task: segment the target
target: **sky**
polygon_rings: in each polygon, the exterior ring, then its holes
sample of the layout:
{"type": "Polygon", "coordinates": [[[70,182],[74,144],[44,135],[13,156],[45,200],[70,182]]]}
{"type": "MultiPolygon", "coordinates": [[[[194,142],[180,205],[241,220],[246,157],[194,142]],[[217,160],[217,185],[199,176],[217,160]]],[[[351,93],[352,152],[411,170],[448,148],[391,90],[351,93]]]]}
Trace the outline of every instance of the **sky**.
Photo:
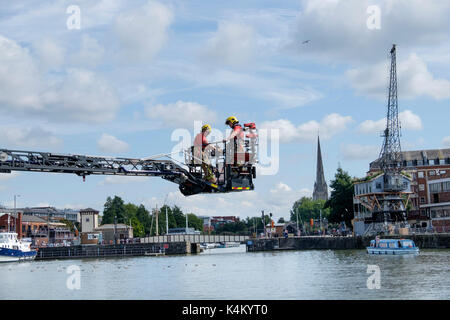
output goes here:
{"type": "Polygon", "coordinates": [[[304,196],[311,196],[315,180],[317,137],[320,133],[325,178],[329,185],[339,165],[352,176],[361,177],[368,171],[370,162],[377,158],[382,144],[381,133],[384,129],[389,78],[389,52],[394,42],[397,46],[398,91],[403,150],[450,148],[450,71],[450,24],[450,2],[413,0],[330,0],[168,1],[99,1],[83,0],[57,1],[32,0],[18,2],[0,1],[0,148],[74,154],[141,158],[172,151],[179,143],[179,134],[188,132],[193,140],[195,121],[209,124],[225,135],[225,119],[232,115],[244,122],[255,122],[260,129],[279,131],[278,151],[268,155],[279,168],[273,172],[257,175],[254,191],[229,194],[213,194],[184,197],[178,190],[178,186],[160,178],[87,176],[85,183],[77,175],[32,173],[0,174],[0,205],[13,206],[14,195],[18,195],[17,207],[49,206],[77,209],[91,207],[101,211],[107,197],[117,195],[127,202],[144,205],[149,209],[166,202],[199,215],[259,216],[262,210],[287,219],[293,203],[304,196]]]}

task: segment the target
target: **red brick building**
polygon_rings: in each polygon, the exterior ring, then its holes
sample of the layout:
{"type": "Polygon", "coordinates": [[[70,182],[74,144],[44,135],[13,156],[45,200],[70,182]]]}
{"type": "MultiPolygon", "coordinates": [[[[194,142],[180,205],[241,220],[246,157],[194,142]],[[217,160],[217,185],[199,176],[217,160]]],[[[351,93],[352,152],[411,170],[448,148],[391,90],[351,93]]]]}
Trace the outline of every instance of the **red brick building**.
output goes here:
{"type": "Polygon", "coordinates": [[[35,246],[47,245],[48,243],[61,244],[65,242],[67,243],[74,240],[74,234],[68,229],[64,223],[57,223],[53,222],[47,223],[47,221],[37,216],[23,215],[21,212],[17,213],[0,213],[0,230],[4,231],[8,231],[8,224],[10,231],[18,233],[18,238],[30,238],[35,246]],[[8,215],[9,217],[9,225],[8,222],[8,215]],[[49,238],[50,235],[50,242],[49,238]]]}

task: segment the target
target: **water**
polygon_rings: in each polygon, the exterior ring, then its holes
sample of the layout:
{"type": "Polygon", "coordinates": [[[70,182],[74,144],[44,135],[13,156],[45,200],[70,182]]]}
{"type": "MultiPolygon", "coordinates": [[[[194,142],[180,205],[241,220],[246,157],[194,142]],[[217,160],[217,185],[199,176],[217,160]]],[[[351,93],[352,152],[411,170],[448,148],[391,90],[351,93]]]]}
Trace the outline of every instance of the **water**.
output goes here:
{"type": "Polygon", "coordinates": [[[418,256],[377,256],[367,255],[364,250],[318,251],[292,251],[245,253],[245,245],[238,248],[212,249],[199,255],[177,256],[45,261],[0,264],[0,299],[450,299],[450,250],[422,250],[418,256]],[[377,265],[380,269],[381,289],[367,289],[367,265],[377,265]],[[69,290],[66,283],[70,276],[67,272],[67,268],[74,265],[80,267],[80,290],[69,290]]]}

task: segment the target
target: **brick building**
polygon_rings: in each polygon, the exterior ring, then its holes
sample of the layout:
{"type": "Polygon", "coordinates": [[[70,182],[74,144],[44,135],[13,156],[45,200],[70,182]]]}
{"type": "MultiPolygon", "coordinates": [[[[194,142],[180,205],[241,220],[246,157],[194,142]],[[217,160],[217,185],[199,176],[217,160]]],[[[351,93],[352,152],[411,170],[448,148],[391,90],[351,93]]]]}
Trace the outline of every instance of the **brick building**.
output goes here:
{"type": "Polygon", "coordinates": [[[62,223],[48,222],[40,217],[22,214],[22,212],[16,213],[0,213],[0,230],[4,231],[8,231],[8,215],[9,217],[9,230],[18,233],[18,238],[30,238],[33,245],[37,246],[46,245],[49,243],[56,244],[60,244],[72,242],[74,238],[73,233],[62,223]]]}
{"type": "MultiPolygon", "coordinates": [[[[435,149],[433,150],[428,150],[408,151],[402,152],[403,166],[406,172],[412,177],[411,190],[413,194],[411,197],[411,206],[408,216],[408,220],[412,226],[426,228],[432,227],[435,231],[442,232],[446,232],[450,231],[450,149],[435,149]]],[[[379,171],[379,159],[370,164],[370,172],[374,172],[379,171]]]]}

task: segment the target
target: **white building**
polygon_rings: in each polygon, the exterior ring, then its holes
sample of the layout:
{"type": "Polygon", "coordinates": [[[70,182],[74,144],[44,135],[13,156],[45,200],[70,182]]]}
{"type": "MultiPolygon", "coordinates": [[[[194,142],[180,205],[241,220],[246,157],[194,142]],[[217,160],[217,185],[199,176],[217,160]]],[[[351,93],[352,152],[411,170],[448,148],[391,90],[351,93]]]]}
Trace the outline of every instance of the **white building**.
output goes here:
{"type": "Polygon", "coordinates": [[[99,211],[96,210],[91,208],[87,208],[87,209],[80,210],[81,230],[81,232],[94,232],[94,229],[98,228],[98,223],[99,211]]]}

